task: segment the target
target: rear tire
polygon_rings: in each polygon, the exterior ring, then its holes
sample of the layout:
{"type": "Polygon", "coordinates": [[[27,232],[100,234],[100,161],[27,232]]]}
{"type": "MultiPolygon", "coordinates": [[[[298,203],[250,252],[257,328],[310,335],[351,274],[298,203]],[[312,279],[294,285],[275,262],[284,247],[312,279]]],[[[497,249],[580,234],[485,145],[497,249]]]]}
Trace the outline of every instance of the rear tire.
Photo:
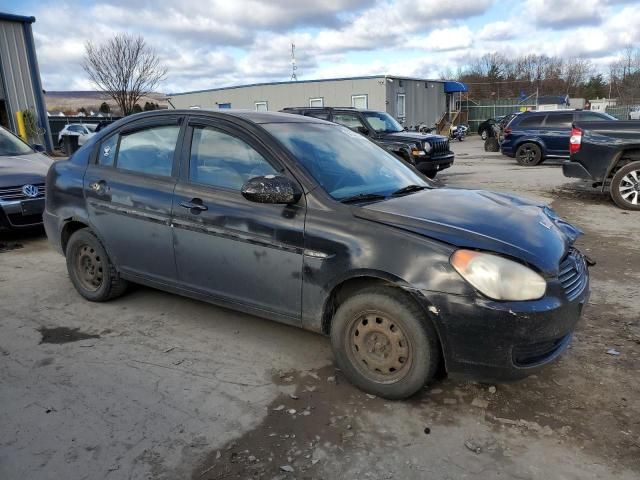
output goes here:
{"type": "Polygon", "coordinates": [[[516,159],[518,163],[523,166],[533,166],[537,165],[541,163],[543,159],[541,148],[537,144],[528,142],[523,144],[519,146],[516,152],[516,159]]]}
{"type": "Polygon", "coordinates": [[[73,233],[68,241],[65,254],[69,276],[76,289],[85,299],[96,302],[104,302],[121,296],[125,291],[128,285],[127,281],[121,278],[100,241],[91,230],[84,228],[73,233]]]}
{"type": "Polygon", "coordinates": [[[331,324],[331,345],[337,365],[351,382],[363,391],[388,399],[404,399],[414,394],[433,378],[439,363],[440,351],[436,333],[425,313],[407,293],[395,287],[377,286],[364,289],[349,298],[338,307],[331,324]]]}
{"type": "Polygon", "coordinates": [[[611,182],[610,191],[611,196],[616,205],[622,209],[640,211],[640,161],[636,161],[626,165],[616,172],[611,182]]]}

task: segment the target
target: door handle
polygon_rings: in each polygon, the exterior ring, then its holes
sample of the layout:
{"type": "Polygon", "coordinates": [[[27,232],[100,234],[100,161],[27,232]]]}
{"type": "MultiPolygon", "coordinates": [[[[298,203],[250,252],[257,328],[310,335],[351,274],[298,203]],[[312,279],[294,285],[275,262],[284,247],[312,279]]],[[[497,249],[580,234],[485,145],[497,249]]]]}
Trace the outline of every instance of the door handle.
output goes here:
{"type": "Polygon", "coordinates": [[[105,194],[107,189],[107,185],[106,181],[102,180],[99,181],[90,183],[89,188],[99,195],[105,194]]]}
{"type": "Polygon", "coordinates": [[[190,210],[203,211],[209,210],[208,209],[208,207],[201,202],[203,201],[197,198],[195,198],[190,201],[184,201],[180,203],[180,207],[181,206],[190,210]]]}

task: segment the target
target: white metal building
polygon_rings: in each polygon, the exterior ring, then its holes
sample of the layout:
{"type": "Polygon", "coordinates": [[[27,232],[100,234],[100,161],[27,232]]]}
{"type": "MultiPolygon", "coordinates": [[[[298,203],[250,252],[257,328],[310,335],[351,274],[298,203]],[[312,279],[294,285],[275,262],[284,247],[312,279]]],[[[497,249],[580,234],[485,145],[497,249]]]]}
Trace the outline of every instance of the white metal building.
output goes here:
{"type": "Polygon", "coordinates": [[[361,77],[279,82],[246,85],[172,94],[169,95],[170,104],[177,108],[206,108],[223,109],[227,108],[269,111],[278,111],[286,107],[313,106],[352,107],[386,111],[409,126],[423,123],[431,125],[440,120],[445,113],[454,105],[453,94],[467,90],[466,86],[459,82],[380,75],[361,77]]]}

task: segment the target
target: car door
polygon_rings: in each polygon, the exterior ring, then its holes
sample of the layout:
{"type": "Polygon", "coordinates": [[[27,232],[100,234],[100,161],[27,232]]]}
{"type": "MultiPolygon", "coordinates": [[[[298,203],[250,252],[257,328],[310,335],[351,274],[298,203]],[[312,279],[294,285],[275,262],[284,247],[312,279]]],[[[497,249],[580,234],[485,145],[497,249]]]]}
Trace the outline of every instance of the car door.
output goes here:
{"type": "Polygon", "coordinates": [[[547,147],[547,155],[552,156],[569,156],[569,141],[571,134],[571,128],[573,120],[573,112],[565,113],[552,113],[548,114],[543,125],[543,132],[545,143],[547,147]]]}
{"type": "Polygon", "coordinates": [[[250,202],[241,195],[241,187],[249,179],[260,175],[281,174],[282,166],[273,153],[257,139],[227,121],[193,118],[190,122],[185,135],[180,178],[176,186],[172,220],[178,278],[182,286],[210,297],[222,303],[241,304],[257,310],[281,316],[283,321],[296,324],[300,322],[305,207],[303,198],[297,205],[279,205],[250,202]]]}
{"type": "Polygon", "coordinates": [[[91,223],[116,264],[122,272],[165,284],[175,282],[177,278],[173,252],[173,239],[170,223],[174,187],[177,180],[178,166],[176,148],[181,132],[181,116],[164,116],[139,121],[126,125],[101,141],[85,174],[84,190],[91,223]]]}

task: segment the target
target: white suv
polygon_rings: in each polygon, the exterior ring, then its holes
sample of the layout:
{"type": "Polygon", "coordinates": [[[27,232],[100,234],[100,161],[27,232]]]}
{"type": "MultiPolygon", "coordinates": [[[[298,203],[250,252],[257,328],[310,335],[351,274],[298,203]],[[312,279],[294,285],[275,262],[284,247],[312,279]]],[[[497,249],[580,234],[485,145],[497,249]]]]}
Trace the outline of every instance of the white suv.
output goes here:
{"type": "Polygon", "coordinates": [[[95,134],[96,125],[90,124],[68,124],[59,132],[58,139],[58,145],[63,149],[63,135],[71,135],[78,136],[78,145],[82,145],[90,138],[95,134]]]}

